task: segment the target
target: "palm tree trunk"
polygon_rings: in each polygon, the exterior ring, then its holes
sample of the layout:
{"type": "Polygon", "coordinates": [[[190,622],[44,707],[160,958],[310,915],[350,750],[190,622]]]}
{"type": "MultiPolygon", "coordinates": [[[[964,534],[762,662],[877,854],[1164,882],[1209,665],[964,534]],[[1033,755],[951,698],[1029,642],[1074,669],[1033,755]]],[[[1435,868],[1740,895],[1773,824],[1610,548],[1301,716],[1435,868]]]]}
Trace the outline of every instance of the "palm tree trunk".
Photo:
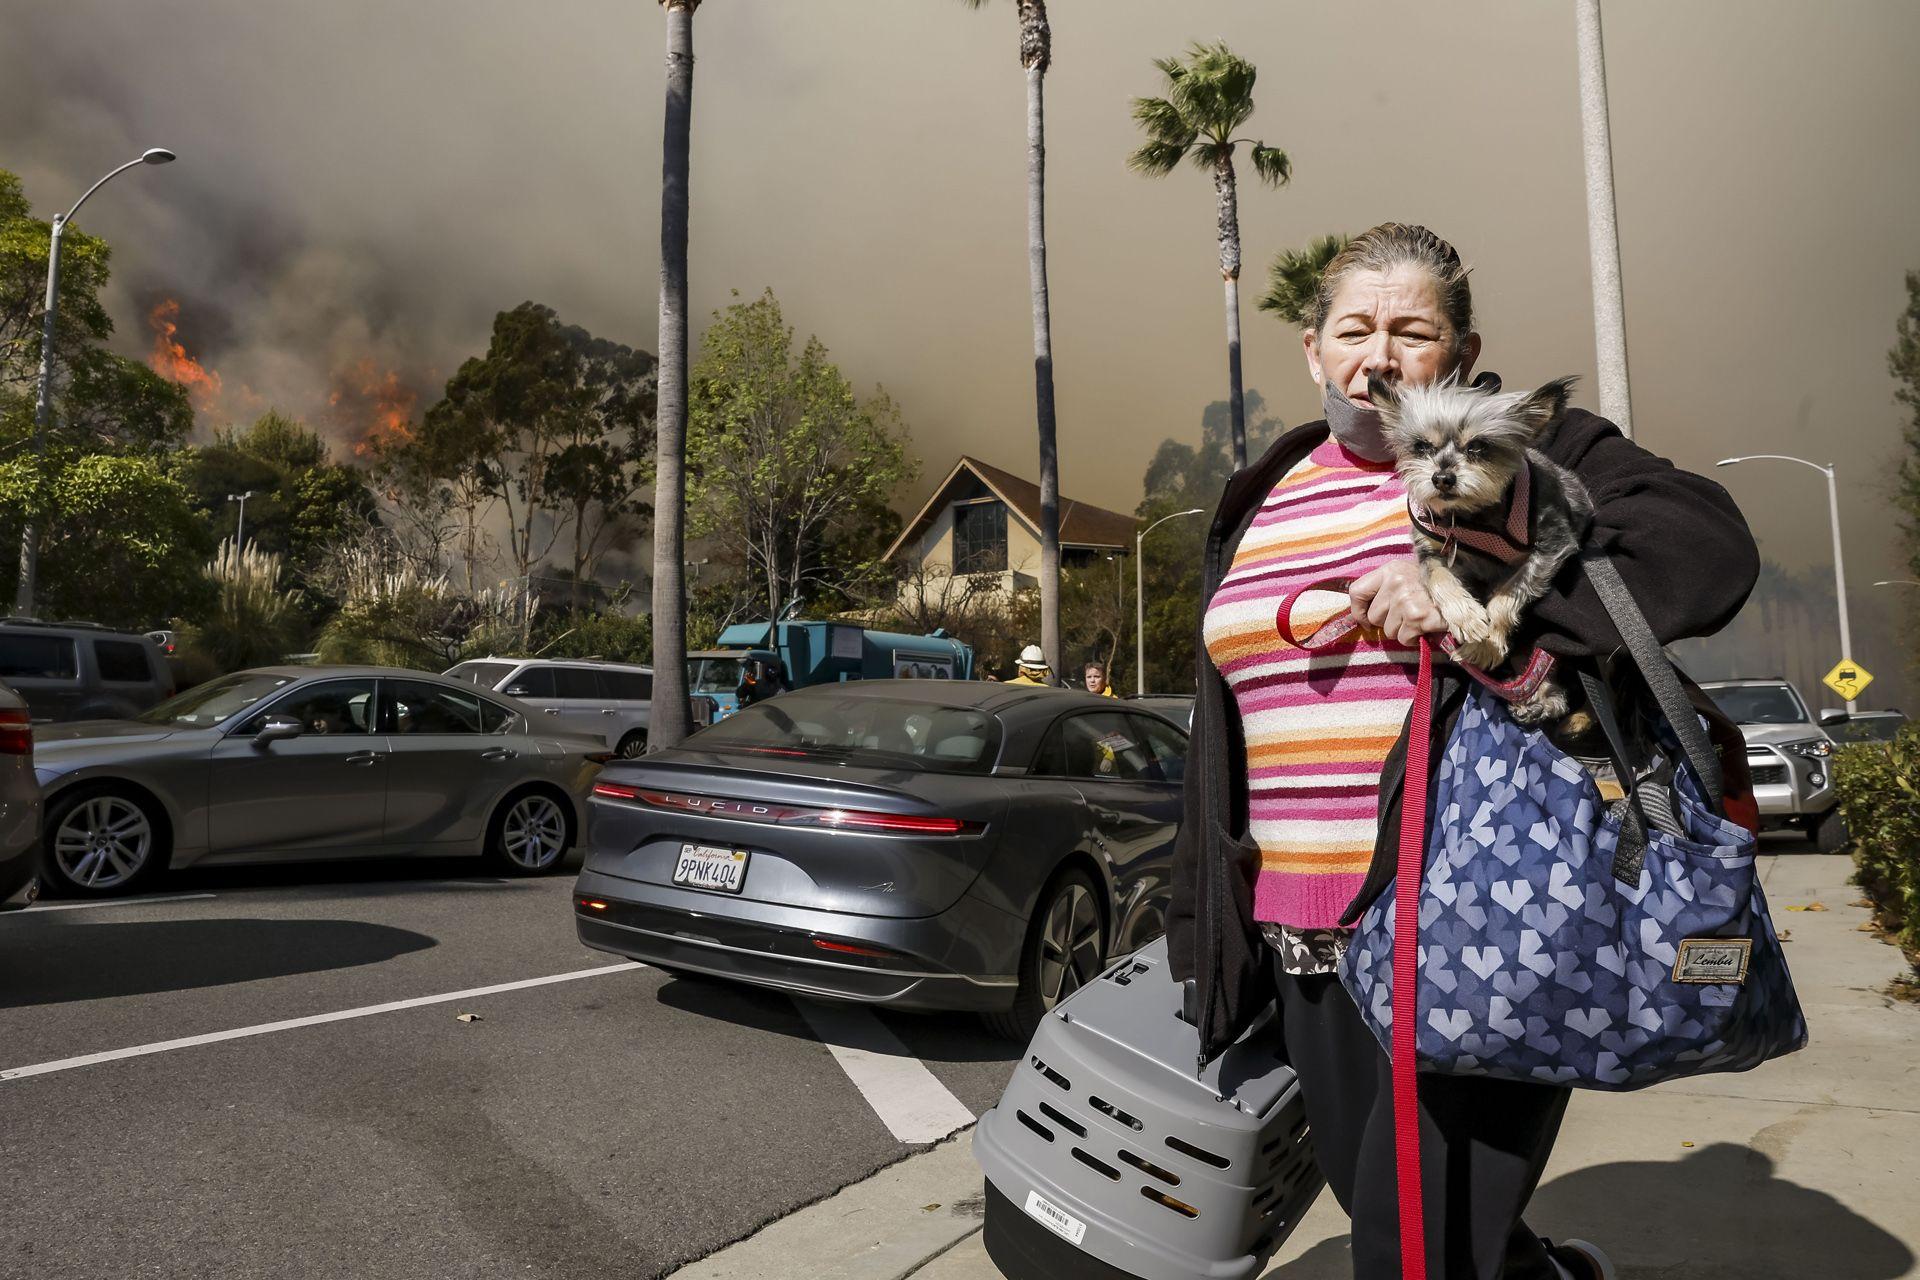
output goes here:
{"type": "Polygon", "coordinates": [[[651,750],[677,745],[689,733],[684,566],[685,447],[688,410],[688,238],[691,98],[693,85],[692,21],[699,0],[661,0],[666,11],[667,43],[662,183],[656,498],[655,507],[653,606],[654,688],[648,737],[651,750]]]}
{"type": "Polygon", "coordinates": [[[1238,281],[1241,263],[1236,180],[1231,158],[1222,157],[1215,166],[1220,265],[1224,283],[1230,388],[1229,401],[1234,466],[1236,470],[1244,469],[1248,462],[1245,430],[1238,281]]]}
{"type": "Polygon", "coordinates": [[[1623,293],[1613,179],[1609,117],[1599,0],[1579,0],[1576,17],[1591,271],[1595,325],[1598,386],[1601,413],[1631,439],[1632,434],[1623,293]]]}
{"type": "Polygon", "coordinates": [[[1019,11],[1021,27],[1021,55],[1027,78],[1028,200],[1028,248],[1034,340],[1041,529],[1041,646],[1056,675],[1062,670],[1060,611],[1061,570],[1057,434],[1045,234],[1045,169],[1044,78],[1050,63],[1050,29],[1043,0],[1021,0],[1019,11]]]}

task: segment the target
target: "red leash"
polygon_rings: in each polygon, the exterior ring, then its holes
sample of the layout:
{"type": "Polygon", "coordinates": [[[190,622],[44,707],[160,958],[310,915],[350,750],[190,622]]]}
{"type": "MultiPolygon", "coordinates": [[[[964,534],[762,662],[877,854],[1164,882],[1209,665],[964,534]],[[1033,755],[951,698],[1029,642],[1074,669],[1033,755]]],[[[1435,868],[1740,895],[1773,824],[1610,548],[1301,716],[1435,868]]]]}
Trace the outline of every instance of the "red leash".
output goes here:
{"type": "MultiPolygon", "coordinates": [[[[1402,796],[1398,866],[1395,881],[1395,927],[1392,975],[1391,1075],[1402,1270],[1402,1280],[1427,1280],[1416,1063],[1419,903],[1426,840],[1432,717],[1432,645],[1421,636],[1402,796]]],[[[1359,626],[1349,613],[1335,616],[1303,640],[1294,636],[1291,617],[1296,602],[1309,590],[1343,591],[1351,586],[1351,579],[1328,579],[1300,588],[1284,598],[1276,614],[1276,626],[1283,641],[1309,651],[1327,648],[1353,634],[1359,626]]],[[[1535,688],[1546,672],[1537,669],[1545,651],[1537,651],[1526,672],[1508,685],[1530,680],[1535,688]]],[[[1498,693],[1500,686],[1473,667],[1462,667],[1498,693]]]]}

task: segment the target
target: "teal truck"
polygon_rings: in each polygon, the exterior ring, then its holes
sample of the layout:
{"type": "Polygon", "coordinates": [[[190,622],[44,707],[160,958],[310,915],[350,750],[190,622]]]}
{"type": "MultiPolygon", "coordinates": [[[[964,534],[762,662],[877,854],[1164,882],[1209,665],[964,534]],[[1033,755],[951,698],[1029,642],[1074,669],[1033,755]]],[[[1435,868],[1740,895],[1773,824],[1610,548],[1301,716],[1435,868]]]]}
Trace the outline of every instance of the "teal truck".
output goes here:
{"type": "Polygon", "coordinates": [[[688,654],[690,695],[714,701],[714,719],[721,719],[738,709],[737,691],[749,660],[779,661],[789,689],[851,680],[905,678],[972,680],[974,655],[970,646],[938,630],[930,635],[911,635],[871,630],[846,623],[791,621],[776,623],[742,623],[723,629],[716,648],[688,654]]]}

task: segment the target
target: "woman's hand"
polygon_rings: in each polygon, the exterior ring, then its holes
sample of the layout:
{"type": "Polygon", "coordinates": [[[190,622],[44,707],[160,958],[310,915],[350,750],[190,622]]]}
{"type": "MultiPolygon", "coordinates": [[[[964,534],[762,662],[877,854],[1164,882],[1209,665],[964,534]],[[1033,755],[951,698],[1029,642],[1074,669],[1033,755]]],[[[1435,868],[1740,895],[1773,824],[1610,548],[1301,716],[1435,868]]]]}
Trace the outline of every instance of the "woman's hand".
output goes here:
{"type": "Polygon", "coordinates": [[[1447,625],[1426,589],[1416,561],[1408,559],[1391,562],[1360,577],[1350,588],[1351,612],[1356,621],[1378,628],[1387,639],[1402,645],[1414,645],[1421,636],[1446,632],[1447,625]]]}

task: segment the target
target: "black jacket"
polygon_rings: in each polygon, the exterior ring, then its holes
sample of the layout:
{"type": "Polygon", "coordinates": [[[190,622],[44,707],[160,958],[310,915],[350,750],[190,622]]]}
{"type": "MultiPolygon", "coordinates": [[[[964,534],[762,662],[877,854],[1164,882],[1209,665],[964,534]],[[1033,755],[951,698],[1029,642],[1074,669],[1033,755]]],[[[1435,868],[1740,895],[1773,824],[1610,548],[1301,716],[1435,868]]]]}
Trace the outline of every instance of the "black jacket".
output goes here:
{"type": "MultiPolygon", "coordinates": [[[[1264,942],[1252,918],[1252,884],[1261,858],[1248,836],[1247,762],[1234,695],[1205,649],[1204,612],[1253,516],[1279,479],[1328,435],[1324,420],[1299,427],[1280,437],[1256,463],[1230,477],[1205,544],[1201,626],[1196,638],[1197,692],[1185,778],[1183,820],[1176,844],[1168,928],[1170,964],[1177,979],[1189,982],[1189,1012],[1201,1032],[1202,1062],[1212,1059],[1238,1036],[1274,995],[1264,942]]],[[[1627,440],[1611,422],[1572,408],[1539,449],[1583,480],[1596,506],[1585,544],[1609,554],[1662,642],[1712,633],[1726,624],[1744,604],[1758,575],[1758,553],[1743,517],[1725,489],[1704,477],[1685,472],[1627,440]]],[[[1520,639],[1574,660],[1609,655],[1623,646],[1610,618],[1577,565],[1570,561],[1528,613],[1520,639]]],[[[1405,727],[1381,775],[1379,833],[1370,872],[1344,919],[1354,921],[1395,876],[1406,738],[1405,727]]],[[[1435,672],[1435,758],[1465,693],[1465,677],[1444,666],[1435,672]]]]}

